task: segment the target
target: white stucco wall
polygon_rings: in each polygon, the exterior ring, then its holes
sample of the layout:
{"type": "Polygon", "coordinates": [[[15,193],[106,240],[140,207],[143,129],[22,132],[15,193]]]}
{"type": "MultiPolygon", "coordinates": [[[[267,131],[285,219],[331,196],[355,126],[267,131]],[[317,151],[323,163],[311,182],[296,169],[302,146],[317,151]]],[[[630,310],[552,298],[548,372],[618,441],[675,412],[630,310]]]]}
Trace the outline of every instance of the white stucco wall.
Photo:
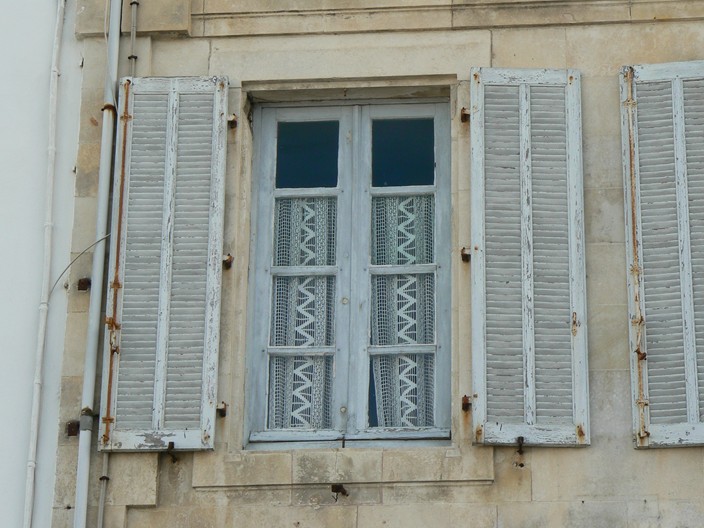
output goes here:
{"type": "MultiPolygon", "coordinates": [[[[48,99],[52,48],[57,2],[35,0],[13,3],[11,11],[0,18],[0,45],[3,49],[0,98],[3,115],[0,133],[0,279],[0,353],[3,365],[0,369],[0,419],[4,433],[0,437],[0,451],[3,455],[0,465],[0,517],[2,526],[22,526],[37,330],[42,274],[48,134],[48,99]]],[[[70,234],[73,218],[73,198],[78,112],[78,88],[80,80],[79,52],[74,35],[75,2],[68,1],[61,64],[56,177],[54,200],[54,237],[51,282],[69,262],[70,234]]],[[[36,474],[35,526],[50,526],[58,420],[58,400],[66,314],[66,294],[60,281],[50,300],[44,380],[36,474]]]]}

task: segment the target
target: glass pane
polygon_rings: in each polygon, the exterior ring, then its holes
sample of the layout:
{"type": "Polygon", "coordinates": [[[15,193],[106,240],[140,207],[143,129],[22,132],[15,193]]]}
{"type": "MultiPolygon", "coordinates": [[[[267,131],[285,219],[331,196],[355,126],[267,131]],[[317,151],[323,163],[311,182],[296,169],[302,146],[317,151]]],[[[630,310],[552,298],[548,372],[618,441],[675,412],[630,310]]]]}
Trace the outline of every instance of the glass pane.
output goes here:
{"type": "Polygon", "coordinates": [[[335,265],[335,259],[336,198],[309,198],[295,199],[287,198],[276,200],[275,211],[274,266],[314,266],[335,265]]]}
{"type": "Polygon", "coordinates": [[[379,187],[391,186],[432,185],[434,181],[434,121],[431,117],[420,119],[392,119],[374,120],[372,124],[372,185],[379,187]]]}
{"type": "Polygon", "coordinates": [[[376,275],[372,277],[371,344],[380,346],[406,344],[434,344],[434,295],[435,283],[433,274],[405,274],[403,275],[376,275]]]}
{"type": "Polygon", "coordinates": [[[434,425],[434,356],[430,354],[400,354],[375,356],[371,357],[370,374],[370,389],[369,422],[370,427],[428,427],[434,425]]]}
{"type": "Polygon", "coordinates": [[[434,198],[431,194],[420,196],[384,197],[373,198],[372,207],[372,265],[397,265],[424,264],[433,262],[434,198]]]}
{"type": "Polygon", "coordinates": [[[312,276],[286,277],[278,276],[273,278],[272,310],[270,346],[302,347],[311,346],[332,346],[334,342],[334,318],[335,276],[312,276]]]}
{"type": "Polygon", "coordinates": [[[335,121],[323,121],[319,122],[278,122],[276,181],[276,188],[294,188],[333,187],[337,186],[339,122],[335,121]]]}
{"type": "Polygon", "coordinates": [[[333,360],[331,356],[296,356],[292,357],[274,356],[270,358],[269,414],[268,427],[272,429],[300,428],[309,429],[329,429],[331,425],[330,413],[333,360]]]}

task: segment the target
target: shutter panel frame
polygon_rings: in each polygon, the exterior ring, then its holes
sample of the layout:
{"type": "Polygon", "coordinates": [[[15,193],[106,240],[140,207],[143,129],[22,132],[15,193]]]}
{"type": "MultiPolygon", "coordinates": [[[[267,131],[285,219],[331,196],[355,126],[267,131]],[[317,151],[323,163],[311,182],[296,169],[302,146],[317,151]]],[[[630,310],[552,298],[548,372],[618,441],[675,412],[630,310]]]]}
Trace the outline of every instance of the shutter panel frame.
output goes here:
{"type": "Polygon", "coordinates": [[[472,284],[472,379],[475,404],[473,410],[475,443],[490,445],[515,445],[521,442],[525,445],[544,446],[582,446],[589,445],[587,341],[581,141],[580,76],[575,70],[531,70],[472,68],[470,73],[471,119],[471,225],[473,257],[471,270],[472,284]],[[526,156],[531,146],[530,89],[531,87],[565,86],[565,151],[566,159],[569,272],[569,287],[571,324],[572,424],[544,423],[536,414],[536,356],[540,351],[534,349],[533,267],[534,249],[530,240],[530,249],[526,250],[526,245],[532,237],[533,215],[531,156],[526,156]],[[521,288],[522,336],[523,364],[523,415],[520,421],[502,421],[488,417],[487,344],[487,272],[485,200],[486,187],[485,130],[485,89],[487,85],[517,88],[519,95],[518,113],[522,114],[518,127],[521,148],[520,165],[521,193],[521,265],[522,273],[521,288]]]}
{"type": "MultiPolygon", "coordinates": [[[[125,78],[121,80],[116,147],[108,289],[106,300],[106,323],[99,449],[109,451],[153,451],[170,449],[179,450],[213,449],[214,439],[222,261],[227,96],[228,80],[224,77],[195,77],[191,78],[125,78]],[[154,365],[151,413],[142,402],[142,416],[137,425],[121,424],[118,409],[121,351],[123,334],[122,313],[125,291],[125,264],[128,250],[127,229],[130,207],[131,162],[135,145],[149,156],[160,139],[164,141],[163,171],[152,156],[142,163],[137,172],[157,174],[162,170],[161,181],[147,178],[142,192],[162,195],[161,226],[149,227],[161,233],[158,241],[153,236],[132,249],[132,262],[137,264],[138,276],[142,271],[139,258],[158,258],[159,274],[144,272],[141,279],[158,285],[158,309],[155,314],[148,309],[138,313],[151,313],[158,321],[154,333],[154,365]],[[200,401],[191,403],[199,409],[199,422],[173,427],[164,424],[166,402],[168,355],[167,344],[173,331],[169,326],[173,253],[193,244],[194,231],[207,239],[207,249],[196,249],[198,260],[206,268],[196,288],[196,298],[187,301],[188,309],[203,317],[200,333],[203,339],[190,344],[199,358],[195,364],[179,373],[179,378],[201,379],[200,401]],[[176,220],[183,218],[188,232],[183,242],[174,242],[175,185],[179,176],[177,153],[178,131],[178,100],[193,94],[212,95],[212,116],[208,115],[210,134],[207,138],[210,149],[204,163],[194,169],[188,163],[182,181],[199,176],[192,171],[201,169],[200,178],[209,178],[208,200],[195,205],[187,204],[189,211],[176,213],[176,220]],[[166,128],[146,128],[147,135],[136,141],[134,136],[135,98],[146,100],[167,100],[166,116],[159,108],[139,115],[143,122],[166,120],[166,128]],[[208,218],[198,226],[192,216],[193,208],[208,218]]],[[[139,296],[143,287],[139,284],[132,289],[139,296]]],[[[206,152],[202,136],[199,155],[206,152]]],[[[191,288],[190,283],[175,281],[191,288]]],[[[184,332],[193,332],[189,326],[184,332]]]]}
{"type": "Polygon", "coordinates": [[[626,241],[629,317],[629,350],[631,373],[634,443],[636,448],[678,447],[704,445],[704,422],[700,417],[700,400],[698,392],[698,372],[695,327],[695,306],[693,296],[692,245],[690,237],[691,221],[688,170],[684,83],[688,81],[700,81],[704,79],[704,61],[625,66],[621,69],[620,88],[623,167],[625,197],[626,241]],[[648,360],[647,339],[648,319],[644,280],[648,270],[644,264],[641,183],[641,146],[639,142],[638,87],[650,83],[670,83],[672,108],[669,114],[672,119],[672,161],[676,194],[675,211],[677,218],[677,237],[679,260],[679,278],[677,282],[680,292],[684,367],[681,380],[684,386],[686,420],[674,420],[670,423],[651,423],[651,408],[661,409],[662,402],[653,401],[648,377],[657,371],[648,360]]]}

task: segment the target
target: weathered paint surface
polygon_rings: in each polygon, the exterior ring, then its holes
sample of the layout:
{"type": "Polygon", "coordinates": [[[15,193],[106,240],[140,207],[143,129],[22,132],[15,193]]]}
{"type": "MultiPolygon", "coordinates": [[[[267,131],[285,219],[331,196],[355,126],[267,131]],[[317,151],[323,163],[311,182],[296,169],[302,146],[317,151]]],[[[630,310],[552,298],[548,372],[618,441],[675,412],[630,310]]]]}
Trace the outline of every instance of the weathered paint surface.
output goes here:
{"type": "MultiPolygon", "coordinates": [[[[156,4],[141,13],[137,68],[138,76],[227,76],[231,80],[227,113],[239,116],[238,127],[226,131],[227,155],[224,164],[223,251],[233,255],[233,266],[222,276],[218,345],[217,394],[208,394],[208,401],[228,403],[227,417],[210,419],[214,450],[191,454],[126,453],[112,456],[106,524],[122,526],[396,526],[459,525],[516,527],[533,526],[697,526],[704,512],[700,499],[704,489],[704,452],[701,448],[633,450],[634,429],[639,443],[657,447],[697,437],[696,423],[656,430],[647,420],[647,378],[631,383],[629,361],[645,366],[641,312],[628,307],[638,293],[640,266],[626,267],[627,256],[640,262],[636,229],[623,214],[633,199],[628,171],[624,194],[623,167],[633,147],[619,129],[620,106],[633,98],[618,90],[622,66],[704,59],[703,7],[679,0],[656,2],[491,2],[459,3],[391,0],[382,7],[339,0],[309,3],[302,12],[274,2],[179,2],[179,16],[151,20],[156,4]],[[248,326],[259,313],[250,308],[267,285],[249,283],[251,257],[257,238],[252,188],[259,184],[251,166],[258,147],[251,128],[258,126],[256,101],[337,103],[353,97],[364,103],[402,99],[420,101],[428,94],[449,101],[451,178],[448,195],[453,219],[444,229],[452,250],[452,310],[446,321],[451,327],[450,440],[381,443],[374,439],[344,444],[340,437],[320,437],[316,443],[286,442],[243,448],[250,431],[247,419],[253,401],[246,382],[248,326]],[[544,81],[552,70],[569,71],[563,82],[581,87],[567,111],[569,121],[582,122],[582,131],[570,129],[567,137],[569,170],[583,169],[584,183],[576,183],[569,201],[570,257],[587,273],[569,275],[575,294],[564,322],[577,354],[573,355],[573,386],[584,388],[575,395],[574,422],[563,429],[541,425],[531,400],[524,424],[491,424],[481,403],[485,388],[472,331],[482,327],[485,315],[469,301],[483,270],[485,244],[474,235],[479,166],[470,151],[483,140],[470,127],[483,119],[484,108],[472,97],[483,78],[473,67],[513,70],[513,77],[544,81]],[[581,444],[581,449],[531,446],[557,443],[581,444]],[[332,484],[343,484],[348,496],[332,491],[332,484]],[[463,410],[464,394],[471,395],[471,409],[463,410]],[[190,25],[184,22],[181,9],[191,10],[190,25]],[[463,260],[461,248],[470,248],[471,262],[463,260]],[[462,108],[469,108],[469,124],[462,117],[462,108]],[[643,402],[633,414],[633,400],[643,402]]],[[[84,0],[78,29],[87,58],[82,89],[80,170],[92,164],[91,116],[102,73],[102,2],[84,0]]],[[[63,438],[56,487],[55,526],[70,526],[74,443],[63,438]]],[[[79,331],[67,336],[64,362],[79,366],[83,339],[79,331]]],[[[169,432],[137,434],[135,448],[146,443],[168,449],[169,432]]],[[[75,416],[71,380],[66,375],[62,393],[62,417],[75,416]]],[[[82,224],[93,222],[90,208],[76,206],[74,236],[79,239],[82,224]]],[[[78,293],[70,291],[69,304],[81,310],[78,293]]],[[[525,201],[524,215],[536,215],[525,201]]],[[[125,47],[121,68],[128,69],[125,47]]],[[[97,487],[98,457],[94,462],[97,487]]]]}

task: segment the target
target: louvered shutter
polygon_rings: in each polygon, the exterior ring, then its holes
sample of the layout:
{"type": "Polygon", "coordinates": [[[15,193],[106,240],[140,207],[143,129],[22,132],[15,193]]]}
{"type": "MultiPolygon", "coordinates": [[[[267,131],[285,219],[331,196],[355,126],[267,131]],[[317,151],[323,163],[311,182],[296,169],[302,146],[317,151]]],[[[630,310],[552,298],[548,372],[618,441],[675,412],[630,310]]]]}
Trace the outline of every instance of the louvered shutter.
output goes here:
{"type": "Polygon", "coordinates": [[[630,332],[634,429],[637,447],[704,445],[704,61],[696,62],[624,67],[621,78],[622,128],[626,205],[630,332]]]}
{"type": "Polygon", "coordinates": [[[589,444],[586,318],[579,74],[573,71],[481,69],[472,69],[471,161],[472,173],[472,344],[475,441],[483,444],[582,445],[589,444]]]}
{"type": "Polygon", "coordinates": [[[101,416],[101,448],[108,450],[204,449],[213,447],[219,323],[222,248],[227,80],[222,78],[132,78],[121,82],[111,240],[111,256],[106,309],[107,319],[101,416]]]}

